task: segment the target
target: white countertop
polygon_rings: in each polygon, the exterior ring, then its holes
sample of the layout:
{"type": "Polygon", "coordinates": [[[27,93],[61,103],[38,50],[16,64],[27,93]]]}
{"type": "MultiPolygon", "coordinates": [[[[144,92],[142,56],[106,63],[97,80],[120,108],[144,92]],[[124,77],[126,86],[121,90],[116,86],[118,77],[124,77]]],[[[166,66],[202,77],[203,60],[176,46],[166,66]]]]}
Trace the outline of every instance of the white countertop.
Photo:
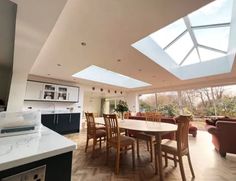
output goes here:
{"type": "Polygon", "coordinates": [[[77,112],[73,111],[74,112],[66,111],[60,111],[54,110],[56,111],[41,111],[42,116],[43,115],[52,114],[72,114],[79,113],[81,112],[77,112]]]}
{"type": "Polygon", "coordinates": [[[28,134],[16,136],[4,137],[0,137],[0,171],[4,170],[25,164],[50,157],[68,152],[75,150],[77,145],[72,141],[47,128],[43,126],[40,133],[28,134]]]}

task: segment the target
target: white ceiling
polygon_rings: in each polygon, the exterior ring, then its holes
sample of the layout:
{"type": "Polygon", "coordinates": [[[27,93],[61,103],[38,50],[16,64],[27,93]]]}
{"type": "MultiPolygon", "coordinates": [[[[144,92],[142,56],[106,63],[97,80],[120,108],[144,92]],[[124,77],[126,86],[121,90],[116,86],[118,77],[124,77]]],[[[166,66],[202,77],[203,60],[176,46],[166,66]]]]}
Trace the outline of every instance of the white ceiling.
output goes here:
{"type": "Polygon", "coordinates": [[[18,72],[28,74],[41,50],[42,47],[47,39],[53,28],[60,14],[64,7],[67,0],[34,0],[10,0],[17,4],[17,11],[15,33],[14,58],[13,69],[14,72],[18,72]]]}
{"type": "MultiPolygon", "coordinates": [[[[180,80],[133,48],[131,44],[153,32],[182,17],[204,5],[211,0],[200,0],[196,1],[182,0],[177,1],[169,0],[118,0],[68,0],[56,24],[36,60],[29,74],[44,76],[48,76],[53,78],[72,81],[72,74],[84,69],[91,65],[96,65],[131,77],[151,84],[153,86],[140,89],[133,89],[130,91],[166,90],[170,90],[197,86],[202,85],[215,85],[236,82],[235,64],[231,73],[227,74],[189,80],[180,80]],[[80,42],[86,42],[87,46],[82,46],[80,42]],[[121,62],[117,61],[120,58],[121,62]],[[63,66],[56,66],[60,64],[63,66]]],[[[79,79],[75,79],[78,83],[90,85],[101,85],[101,84],[79,79]]],[[[42,23],[47,22],[47,18],[44,18],[42,23]]]]}

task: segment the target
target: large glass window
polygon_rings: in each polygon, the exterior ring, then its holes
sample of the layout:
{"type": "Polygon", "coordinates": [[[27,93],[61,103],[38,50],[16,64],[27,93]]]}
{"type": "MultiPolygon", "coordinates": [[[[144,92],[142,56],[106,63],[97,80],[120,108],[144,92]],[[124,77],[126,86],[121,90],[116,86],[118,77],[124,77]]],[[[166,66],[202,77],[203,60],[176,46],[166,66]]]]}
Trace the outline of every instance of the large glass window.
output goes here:
{"type": "Polygon", "coordinates": [[[193,47],[193,42],[188,32],[187,32],[169,47],[165,50],[177,64],[180,64],[188,53],[193,47]]]}
{"type": "Polygon", "coordinates": [[[139,96],[139,111],[142,112],[148,112],[150,111],[159,112],[163,115],[168,116],[174,116],[178,114],[179,114],[178,97],[177,92],[162,92],[164,93],[160,93],[144,94],[139,96]]]}
{"type": "Polygon", "coordinates": [[[227,52],[228,48],[229,35],[230,31],[230,27],[220,27],[216,28],[210,28],[198,29],[194,30],[194,31],[198,44],[213,48],[227,52]]]}
{"type": "Polygon", "coordinates": [[[203,7],[192,13],[149,35],[178,66],[184,66],[211,60],[227,55],[228,49],[230,30],[231,23],[232,9],[233,0],[216,0],[203,7]],[[205,55],[205,52],[211,55],[205,55]],[[202,49],[205,47],[206,51],[202,49]]]}
{"type": "Polygon", "coordinates": [[[155,93],[151,93],[153,94],[144,94],[139,96],[139,111],[142,112],[146,112],[155,111],[156,107],[156,100],[155,93]]]}
{"type": "Polygon", "coordinates": [[[157,93],[157,111],[161,113],[166,116],[174,116],[179,114],[179,107],[178,100],[178,96],[177,92],[164,92],[162,93],[157,93]]]}
{"type": "Polygon", "coordinates": [[[159,44],[161,48],[163,48],[165,47],[175,39],[187,29],[185,24],[183,20],[184,19],[180,19],[171,24],[150,35],[151,38],[159,44]]]}
{"type": "Polygon", "coordinates": [[[229,23],[231,20],[232,10],[232,6],[233,0],[217,0],[213,2],[188,15],[190,19],[192,27],[193,26],[201,26],[205,25],[214,24],[229,23]]]}
{"type": "Polygon", "coordinates": [[[194,115],[198,117],[213,116],[221,116],[236,117],[236,85],[232,85],[230,86],[226,86],[202,88],[203,89],[190,90],[182,91],[182,104],[184,112],[185,113],[194,115]]]}

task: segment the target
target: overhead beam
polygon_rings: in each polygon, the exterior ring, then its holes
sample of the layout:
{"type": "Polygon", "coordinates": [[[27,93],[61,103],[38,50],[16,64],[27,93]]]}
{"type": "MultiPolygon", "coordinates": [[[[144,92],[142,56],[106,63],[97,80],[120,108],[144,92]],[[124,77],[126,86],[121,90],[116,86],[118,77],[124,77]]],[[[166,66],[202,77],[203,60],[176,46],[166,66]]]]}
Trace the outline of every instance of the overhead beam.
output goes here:
{"type": "Polygon", "coordinates": [[[215,24],[207,25],[195,26],[191,26],[192,29],[200,29],[213,28],[228,27],[230,26],[230,23],[221,23],[219,24],[215,24]]]}
{"type": "Polygon", "coordinates": [[[193,31],[191,25],[189,18],[186,16],[183,18],[188,31],[193,41],[194,46],[196,49],[200,62],[201,62],[201,59],[199,51],[197,47],[198,45],[197,40],[193,31]]]}
{"type": "Polygon", "coordinates": [[[165,50],[178,40],[188,31],[186,30],[178,36],[171,42],[165,47],[162,49],[165,50]]]}
{"type": "Polygon", "coordinates": [[[198,44],[199,47],[205,48],[212,51],[219,52],[220,53],[227,54],[227,52],[225,51],[220,50],[215,48],[209,47],[204,45],[198,44]]]}

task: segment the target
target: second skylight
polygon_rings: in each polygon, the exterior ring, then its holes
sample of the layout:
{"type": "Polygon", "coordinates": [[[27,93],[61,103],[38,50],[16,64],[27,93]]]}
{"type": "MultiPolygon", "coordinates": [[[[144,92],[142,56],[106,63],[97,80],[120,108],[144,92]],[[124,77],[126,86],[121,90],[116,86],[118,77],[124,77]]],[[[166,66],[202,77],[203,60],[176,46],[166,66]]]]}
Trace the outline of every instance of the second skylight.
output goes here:
{"type": "Polygon", "coordinates": [[[152,85],[147,83],[130,77],[114,72],[111,71],[94,65],[92,65],[87,68],[71,76],[79,78],[93,81],[103,83],[112,85],[120,87],[131,88],[135,88],[148,86],[152,85]]]}

